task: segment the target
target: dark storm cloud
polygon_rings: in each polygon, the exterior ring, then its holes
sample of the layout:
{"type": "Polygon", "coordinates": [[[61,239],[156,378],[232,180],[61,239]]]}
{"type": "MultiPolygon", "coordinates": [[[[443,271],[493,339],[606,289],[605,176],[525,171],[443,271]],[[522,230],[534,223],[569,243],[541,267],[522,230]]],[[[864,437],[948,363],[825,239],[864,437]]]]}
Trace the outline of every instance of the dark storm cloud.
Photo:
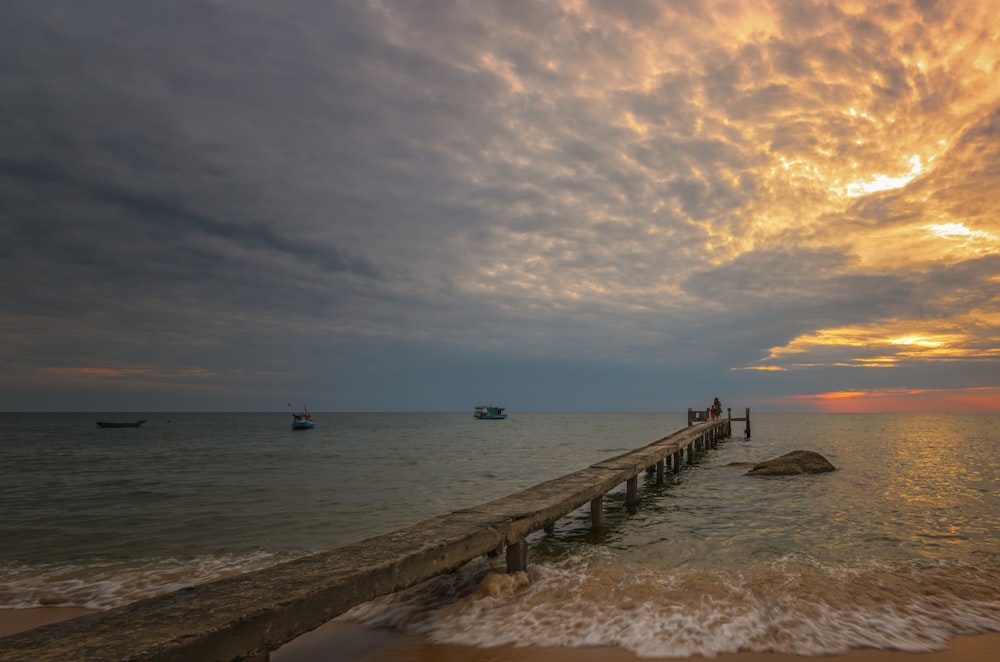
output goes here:
{"type": "MultiPolygon", "coordinates": [[[[52,164],[14,163],[0,159],[0,173],[9,175],[15,186],[29,186],[46,195],[74,198],[82,206],[92,203],[102,209],[103,214],[134,218],[129,237],[104,234],[94,248],[104,251],[96,256],[78,252],[77,237],[71,237],[67,231],[74,225],[98,220],[85,218],[44,220],[30,217],[30,210],[22,210],[24,215],[12,223],[12,246],[26,246],[33,242],[33,251],[42,251],[53,254],[67,265],[78,259],[111,266],[115,258],[128,249],[135,235],[148,239],[158,226],[167,226],[169,234],[180,237],[185,248],[196,251],[206,238],[219,238],[247,250],[264,250],[283,253],[314,264],[328,271],[347,271],[363,277],[376,278],[380,276],[380,270],[368,260],[346,256],[335,246],[325,246],[296,242],[278,232],[271,226],[257,226],[225,223],[186,208],[181,200],[171,200],[135,190],[98,182],[89,182],[52,164]]],[[[144,255],[131,253],[130,259],[141,260],[144,255]]],[[[181,261],[187,256],[182,252],[175,256],[181,261]]],[[[152,253],[157,247],[149,246],[152,253]]],[[[225,256],[214,254],[218,259],[225,256]]]]}

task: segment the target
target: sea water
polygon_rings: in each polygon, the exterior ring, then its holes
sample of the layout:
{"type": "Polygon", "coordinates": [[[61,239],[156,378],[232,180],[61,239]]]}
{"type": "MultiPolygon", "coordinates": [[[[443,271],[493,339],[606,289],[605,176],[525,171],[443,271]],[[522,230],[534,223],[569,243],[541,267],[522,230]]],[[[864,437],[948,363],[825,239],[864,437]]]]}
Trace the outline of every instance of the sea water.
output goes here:
{"type": "MultiPolygon", "coordinates": [[[[916,651],[941,649],[953,635],[1000,631],[1000,415],[752,414],[752,438],[743,439],[743,422],[734,422],[734,436],[657,486],[653,475],[640,480],[640,504],[627,506],[623,486],[607,495],[603,528],[592,531],[588,506],[530,537],[528,581],[488,596],[477,590],[485,572],[502,569],[502,559],[478,559],[456,572],[358,607],[340,618],[461,644],[614,645],[648,656],[682,656],[744,650],[823,654],[864,646],[916,651]],[[832,473],[810,476],[751,478],[743,465],[800,449],[818,451],[838,468],[832,473]]],[[[292,432],[288,414],[128,414],[148,421],[140,428],[96,429],[94,414],[0,414],[0,607],[75,606],[105,609],[207,580],[263,567],[389,531],[515,492],[656,440],[687,425],[685,413],[601,414],[516,413],[503,421],[477,421],[469,413],[315,414],[316,429],[292,432]]]]}

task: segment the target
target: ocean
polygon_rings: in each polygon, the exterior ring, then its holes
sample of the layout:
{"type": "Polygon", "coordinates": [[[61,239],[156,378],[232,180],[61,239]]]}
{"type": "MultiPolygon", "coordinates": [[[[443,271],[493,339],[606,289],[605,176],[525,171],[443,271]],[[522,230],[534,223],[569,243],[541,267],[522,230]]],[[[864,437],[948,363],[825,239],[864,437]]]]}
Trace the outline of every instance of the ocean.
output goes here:
{"type": "MultiPolygon", "coordinates": [[[[340,618],[451,643],[472,645],[615,646],[646,656],[712,655],[743,650],[817,655],[864,647],[919,651],[942,649],[951,637],[1000,630],[1000,415],[752,414],[752,438],[744,440],[742,422],[733,422],[734,436],[658,486],[652,476],[640,481],[640,504],[626,506],[624,484],[607,496],[603,529],[592,532],[588,506],[529,538],[529,583],[487,598],[475,594],[485,571],[502,568],[502,558],[475,560],[461,570],[355,608],[340,618]],[[838,468],[822,476],[746,477],[746,465],[799,449],[819,451],[838,468]]],[[[292,432],[289,414],[0,414],[0,608],[59,607],[110,608],[196,583],[279,563],[512,493],[654,441],[685,426],[687,413],[517,413],[502,421],[476,421],[469,413],[315,413],[316,429],[292,432]],[[141,428],[97,429],[97,418],[147,418],[141,428]]]]}

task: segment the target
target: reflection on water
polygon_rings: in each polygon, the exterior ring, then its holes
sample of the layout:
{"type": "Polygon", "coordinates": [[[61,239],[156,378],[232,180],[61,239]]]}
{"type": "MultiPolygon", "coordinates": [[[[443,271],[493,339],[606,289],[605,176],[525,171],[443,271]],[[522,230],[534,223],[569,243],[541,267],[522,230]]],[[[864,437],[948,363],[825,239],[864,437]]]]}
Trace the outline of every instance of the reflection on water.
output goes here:
{"type": "Polygon", "coordinates": [[[711,655],[743,650],[819,655],[866,647],[921,651],[941,649],[952,635],[1000,630],[1000,498],[993,483],[1000,467],[995,437],[999,418],[763,414],[755,418],[753,440],[731,439],[659,487],[646,478],[638,508],[628,509],[620,489],[605,499],[605,529],[592,532],[586,507],[560,520],[551,534],[537,534],[530,540],[529,586],[495,600],[466,600],[488,563],[474,563],[462,572],[358,608],[343,618],[427,635],[438,641],[482,645],[617,645],[647,656],[711,655]],[[818,476],[756,478],[730,463],[759,461],[798,449],[814,450],[828,457],[839,470],[818,476]]]}

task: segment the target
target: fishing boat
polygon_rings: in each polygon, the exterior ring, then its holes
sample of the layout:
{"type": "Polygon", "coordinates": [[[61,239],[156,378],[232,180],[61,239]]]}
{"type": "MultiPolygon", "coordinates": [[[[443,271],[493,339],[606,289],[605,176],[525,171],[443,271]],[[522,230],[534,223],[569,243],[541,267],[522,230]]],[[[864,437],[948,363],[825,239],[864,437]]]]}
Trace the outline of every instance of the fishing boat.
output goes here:
{"type": "Polygon", "coordinates": [[[98,428],[135,428],[141,426],[147,419],[140,419],[142,420],[126,421],[97,421],[96,424],[98,428]]]}
{"type": "Polygon", "coordinates": [[[315,424],[308,412],[302,412],[300,413],[293,413],[293,420],[291,426],[293,430],[308,429],[313,428],[315,424]]]}
{"type": "Polygon", "coordinates": [[[288,406],[292,414],[292,421],[291,428],[294,430],[310,429],[314,427],[315,423],[312,418],[305,405],[302,412],[291,411],[293,407],[289,401],[288,406]]]}
{"type": "Polygon", "coordinates": [[[508,415],[504,411],[505,408],[491,405],[480,405],[475,407],[474,418],[478,419],[493,420],[497,420],[506,419],[508,415]]]}

